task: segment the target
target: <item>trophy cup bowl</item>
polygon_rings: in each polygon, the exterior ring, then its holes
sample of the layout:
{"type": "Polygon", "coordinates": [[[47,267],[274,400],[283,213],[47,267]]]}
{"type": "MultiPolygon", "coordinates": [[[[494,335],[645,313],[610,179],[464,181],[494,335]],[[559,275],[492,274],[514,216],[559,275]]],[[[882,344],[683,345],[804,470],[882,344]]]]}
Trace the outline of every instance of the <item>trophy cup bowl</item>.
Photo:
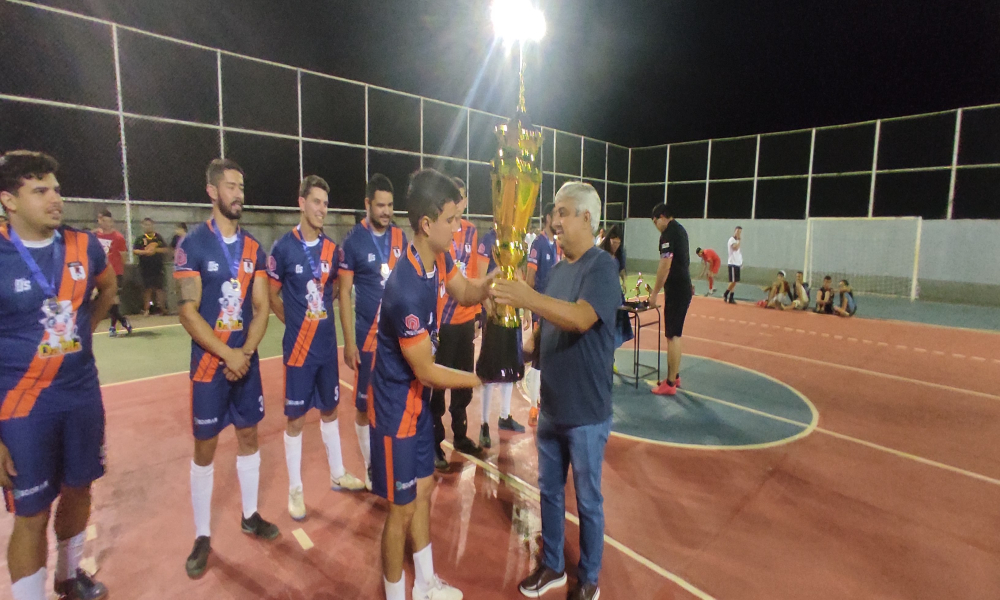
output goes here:
{"type": "MultiPolygon", "coordinates": [[[[534,211],[542,179],[541,158],[542,132],[531,125],[525,112],[519,109],[513,118],[495,128],[499,148],[491,163],[492,199],[494,222],[497,238],[492,251],[498,270],[497,279],[513,280],[526,259],[528,250],[524,241],[528,226],[534,211]]],[[[483,330],[481,350],[476,366],[476,374],[485,382],[515,382],[524,377],[524,360],[521,349],[521,321],[519,313],[514,307],[497,304],[495,312],[487,317],[483,330]]]]}

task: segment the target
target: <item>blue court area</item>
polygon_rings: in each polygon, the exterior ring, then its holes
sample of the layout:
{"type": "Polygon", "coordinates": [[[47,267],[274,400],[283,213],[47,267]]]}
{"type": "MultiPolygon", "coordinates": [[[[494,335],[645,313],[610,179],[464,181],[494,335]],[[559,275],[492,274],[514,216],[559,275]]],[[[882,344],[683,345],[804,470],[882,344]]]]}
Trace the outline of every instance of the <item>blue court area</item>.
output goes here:
{"type": "MultiPolygon", "coordinates": [[[[786,443],[808,435],[816,425],[818,414],[808,399],[790,387],[763,374],[720,361],[685,354],[681,369],[682,388],[676,396],[657,396],[651,393],[649,383],[640,380],[638,390],[630,381],[616,376],[613,392],[614,433],[661,444],[719,449],[755,448],[786,443]]],[[[621,373],[630,372],[632,367],[632,349],[616,352],[616,364],[621,373]]],[[[640,363],[656,365],[656,351],[640,350],[640,363]]],[[[666,376],[667,355],[665,351],[661,355],[662,377],[666,376]]]]}

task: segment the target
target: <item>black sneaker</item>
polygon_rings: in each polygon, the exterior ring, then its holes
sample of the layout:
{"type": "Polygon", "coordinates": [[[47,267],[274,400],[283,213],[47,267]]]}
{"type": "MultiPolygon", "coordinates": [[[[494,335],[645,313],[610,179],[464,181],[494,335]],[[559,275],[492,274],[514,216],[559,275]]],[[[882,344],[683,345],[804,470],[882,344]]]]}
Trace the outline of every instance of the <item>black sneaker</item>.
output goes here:
{"type": "Polygon", "coordinates": [[[186,562],[186,567],[187,575],[192,579],[199,578],[206,571],[208,557],[211,551],[210,541],[210,537],[206,536],[200,536],[196,538],[193,549],[186,562]]]}
{"type": "Polygon", "coordinates": [[[469,437],[462,437],[454,440],[453,444],[454,448],[459,452],[477,457],[482,454],[482,448],[478,447],[469,437]]]}
{"type": "Polygon", "coordinates": [[[487,423],[483,423],[481,427],[481,431],[479,441],[480,447],[490,449],[492,444],[490,434],[489,427],[487,423]]]}
{"type": "Polygon", "coordinates": [[[121,320],[122,325],[126,328],[127,334],[127,335],[131,335],[133,330],[133,328],[130,322],[123,318],[121,320]]]}
{"type": "Polygon", "coordinates": [[[55,589],[61,600],[100,600],[108,597],[108,590],[104,585],[96,581],[82,569],[77,569],[75,577],[55,584],[55,589]]]}
{"type": "Polygon", "coordinates": [[[449,467],[449,463],[446,458],[442,449],[438,445],[435,450],[435,468],[439,471],[444,472],[448,471],[449,467]]]}
{"type": "Polygon", "coordinates": [[[519,590],[524,596],[536,598],[553,589],[565,586],[567,581],[565,573],[558,573],[542,564],[530,575],[519,583],[519,590]]]}
{"type": "Polygon", "coordinates": [[[731,304],[736,304],[734,297],[735,296],[731,294],[728,302],[731,304]]]}
{"type": "Polygon", "coordinates": [[[498,423],[498,429],[505,431],[510,431],[518,433],[525,433],[525,427],[514,420],[511,414],[504,418],[499,418],[498,423]]]}
{"type": "Polygon", "coordinates": [[[256,511],[250,518],[241,518],[241,528],[243,533],[267,540],[272,540],[279,536],[279,530],[277,526],[264,520],[256,511]]]}
{"type": "Polygon", "coordinates": [[[595,584],[578,584],[568,595],[567,600],[598,600],[600,596],[600,588],[595,584]]]}

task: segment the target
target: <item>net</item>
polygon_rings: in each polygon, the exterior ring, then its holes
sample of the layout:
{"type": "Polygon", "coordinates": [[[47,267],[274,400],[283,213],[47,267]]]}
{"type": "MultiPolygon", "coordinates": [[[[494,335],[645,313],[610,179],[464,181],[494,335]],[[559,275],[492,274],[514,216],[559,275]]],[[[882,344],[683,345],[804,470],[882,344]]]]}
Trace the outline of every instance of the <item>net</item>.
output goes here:
{"type": "Polygon", "coordinates": [[[901,217],[897,218],[809,218],[808,223],[806,250],[806,278],[814,289],[822,284],[823,277],[827,275],[833,278],[835,287],[839,280],[846,279],[856,293],[878,294],[916,299],[918,292],[918,266],[922,220],[918,217],[901,217]]]}

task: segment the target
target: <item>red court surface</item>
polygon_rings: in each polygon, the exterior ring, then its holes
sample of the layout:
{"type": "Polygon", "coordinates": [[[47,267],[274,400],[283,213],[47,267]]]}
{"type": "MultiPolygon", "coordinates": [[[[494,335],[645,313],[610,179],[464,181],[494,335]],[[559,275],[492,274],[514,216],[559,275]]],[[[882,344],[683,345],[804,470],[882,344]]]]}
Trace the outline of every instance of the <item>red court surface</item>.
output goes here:
{"type": "MultiPolygon", "coordinates": [[[[602,598],[758,600],[795,599],[1000,599],[1000,445],[1000,335],[920,325],[773,311],[701,298],[694,300],[685,331],[685,351],[762,372],[802,392],[819,410],[819,425],[804,438],[762,449],[738,450],[683,448],[613,436],[607,445],[604,481],[607,541],[601,578],[602,598]]],[[[287,516],[280,359],[262,361],[268,415],[261,425],[261,513],[281,527],[282,537],[269,543],[249,539],[238,531],[240,498],[235,469],[235,440],[231,429],[223,435],[216,460],[212,556],[207,574],[199,581],[188,580],[182,566],[194,540],[188,474],[192,449],[186,373],[106,386],[108,475],[95,486],[94,537],[86,547],[115,598],[215,598],[331,599],[383,597],[378,544],[385,512],[382,501],[370,495],[328,491],[328,472],[315,414],[305,430],[303,475],[309,518],[297,524],[287,516]],[[300,527],[314,546],[307,549],[292,532],[300,527]]],[[[436,477],[431,536],[437,572],[471,599],[518,598],[517,582],[530,571],[539,541],[536,452],[531,434],[495,436],[484,463],[452,453],[452,471],[436,477]]],[[[348,470],[361,475],[361,459],[354,433],[352,391],[345,387],[341,415],[342,444],[348,470]]],[[[573,580],[578,553],[572,485],[568,494],[567,565],[573,580]]],[[[527,422],[527,403],[514,391],[514,418],[527,422]]],[[[480,422],[478,392],[469,411],[471,425],[480,422]]],[[[643,348],[656,348],[652,332],[643,334],[643,348]]],[[[7,517],[0,527],[5,538],[12,522],[7,517]]],[[[697,396],[678,397],[678,402],[698,403],[697,396]]],[[[342,379],[354,380],[341,364],[342,379]]]]}

